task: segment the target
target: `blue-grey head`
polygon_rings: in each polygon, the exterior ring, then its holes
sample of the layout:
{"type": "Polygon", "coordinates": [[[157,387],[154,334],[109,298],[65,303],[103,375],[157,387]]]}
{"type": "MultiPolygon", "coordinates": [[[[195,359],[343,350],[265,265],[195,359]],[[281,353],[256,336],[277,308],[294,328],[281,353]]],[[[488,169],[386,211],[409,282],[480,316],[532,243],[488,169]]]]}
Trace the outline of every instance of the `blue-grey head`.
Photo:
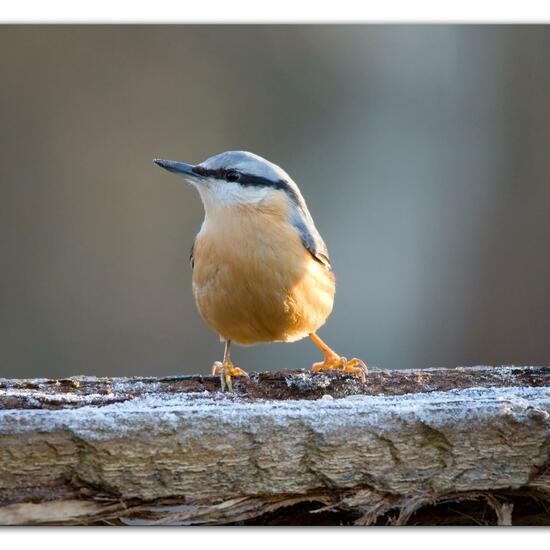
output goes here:
{"type": "Polygon", "coordinates": [[[154,161],[157,165],[183,177],[196,188],[199,192],[207,213],[211,209],[220,205],[241,204],[259,204],[275,191],[282,192],[288,201],[290,208],[289,222],[296,228],[304,244],[316,259],[329,266],[328,254],[326,246],[318,232],[304,200],[297,185],[282,168],[255,154],[243,151],[229,151],[215,155],[200,163],[195,165],[177,161],[156,159],[154,161]]]}

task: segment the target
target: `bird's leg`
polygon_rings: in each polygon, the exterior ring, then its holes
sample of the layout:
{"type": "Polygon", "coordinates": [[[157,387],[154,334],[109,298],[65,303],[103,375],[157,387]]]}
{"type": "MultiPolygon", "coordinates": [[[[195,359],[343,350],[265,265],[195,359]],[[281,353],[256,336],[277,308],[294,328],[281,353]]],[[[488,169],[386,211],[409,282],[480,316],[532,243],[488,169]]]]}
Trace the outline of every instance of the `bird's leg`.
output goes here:
{"type": "Polygon", "coordinates": [[[248,374],[243,370],[234,365],[230,357],[230,353],[231,341],[226,339],[223,362],[216,361],[213,366],[212,374],[220,376],[221,386],[222,392],[227,388],[228,392],[233,392],[231,378],[233,376],[248,376],[248,374]]]}
{"type": "Polygon", "coordinates": [[[364,382],[366,381],[366,377],[368,370],[367,366],[362,360],[355,358],[348,360],[344,357],[340,356],[335,352],[314,333],[310,333],[309,335],[313,342],[322,350],[324,357],[324,361],[320,362],[314,363],[312,367],[312,372],[318,372],[331,369],[336,369],[352,373],[364,382]]]}

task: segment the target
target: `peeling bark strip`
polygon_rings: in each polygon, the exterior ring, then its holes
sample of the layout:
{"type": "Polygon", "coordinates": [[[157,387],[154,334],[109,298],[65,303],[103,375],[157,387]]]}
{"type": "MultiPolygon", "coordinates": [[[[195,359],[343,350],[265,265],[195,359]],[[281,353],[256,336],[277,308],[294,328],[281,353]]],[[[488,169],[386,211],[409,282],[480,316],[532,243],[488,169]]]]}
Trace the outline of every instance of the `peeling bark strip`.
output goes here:
{"type": "Polygon", "coordinates": [[[439,523],[442,509],[469,524],[550,523],[550,470],[550,367],[478,367],[447,370],[370,371],[367,385],[340,373],[314,374],[298,371],[256,374],[235,384],[236,394],[219,394],[219,380],[210,376],[114,379],[83,377],[60,380],[0,380],[0,524],[78,524],[100,522],[121,524],[328,523],[374,524],[439,523]]]}

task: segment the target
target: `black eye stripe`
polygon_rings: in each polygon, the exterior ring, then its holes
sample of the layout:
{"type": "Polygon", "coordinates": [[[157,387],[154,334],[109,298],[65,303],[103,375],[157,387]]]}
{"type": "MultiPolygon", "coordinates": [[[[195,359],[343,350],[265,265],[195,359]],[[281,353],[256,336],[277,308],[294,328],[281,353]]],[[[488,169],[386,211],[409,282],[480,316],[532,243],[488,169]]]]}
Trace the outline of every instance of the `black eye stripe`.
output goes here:
{"type": "Polygon", "coordinates": [[[227,172],[238,172],[239,176],[238,181],[239,185],[245,186],[268,187],[285,192],[297,205],[301,205],[301,201],[300,198],[294,189],[283,179],[275,180],[247,173],[239,172],[232,169],[217,168],[219,169],[209,169],[199,166],[193,166],[192,171],[197,174],[204,177],[212,177],[218,179],[226,179],[227,172]]]}
{"type": "Polygon", "coordinates": [[[199,166],[194,166],[192,169],[193,172],[201,176],[208,177],[213,177],[219,179],[223,179],[223,177],[225,170],[221,169],[211,170],[213,169],[207,169],[203,167],[199,166]]]}
{"type": "Polygon", "coordinates": [[[269,187],[274,189],[283,191],[291,197],[296,204],[300,204],[299,198],[293,188],[285,181],[281,179],[277,180],[272,180],[258,176],[247,174],[242,174],[238,182],[242,185],[248,186],[269,187]]]}

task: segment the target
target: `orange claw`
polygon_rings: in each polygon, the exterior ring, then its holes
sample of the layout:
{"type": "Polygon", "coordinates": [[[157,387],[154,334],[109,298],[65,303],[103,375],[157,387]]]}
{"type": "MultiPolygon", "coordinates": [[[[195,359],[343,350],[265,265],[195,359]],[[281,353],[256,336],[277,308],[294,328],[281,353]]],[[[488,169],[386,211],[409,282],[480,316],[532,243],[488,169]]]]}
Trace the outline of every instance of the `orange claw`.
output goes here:
{"type": "Polygon", "coordinates": [[[353,358],[348,361],[345,357],[341,357],[335,354],[330,356],[325,356],[325,361],[314,363],[312,367],[312,372],[321,372],[326,370],[335,369],[342,370],[340,371],[353,373],[356,377],[360,378],[363,383],[366,382],[366,378],[368,371],[367,365],[361,360],[357,358],[353,358]]]}
{"type": "Polygon", "coordinates": [[[339,356],[318,337],[315,333],[311,333],[310,336],[324,354],[324,361],[320,362],[314,363],[312,367],[312,372],[320,372],[325,370],[336,369],[346,372],[353,373],[356,377],[360,378],[363,383],[366,382],[366,378],[368,371],[367,365],[361,360],[357,358],[353,358],[349,361],[344,357],[339,356]]]}
{"type": "Polygon", "coordinates": [[[220,376],[221,386],[223,392],[226,388],[229,392],[233,391],[231,379],[234,376],[244,376],[248,377],[248,374],[243,370],[235,366],[229,357],[226,357],[223,362],[217,361],[213,363],[212,374],[215,376],[220,376]]]}

